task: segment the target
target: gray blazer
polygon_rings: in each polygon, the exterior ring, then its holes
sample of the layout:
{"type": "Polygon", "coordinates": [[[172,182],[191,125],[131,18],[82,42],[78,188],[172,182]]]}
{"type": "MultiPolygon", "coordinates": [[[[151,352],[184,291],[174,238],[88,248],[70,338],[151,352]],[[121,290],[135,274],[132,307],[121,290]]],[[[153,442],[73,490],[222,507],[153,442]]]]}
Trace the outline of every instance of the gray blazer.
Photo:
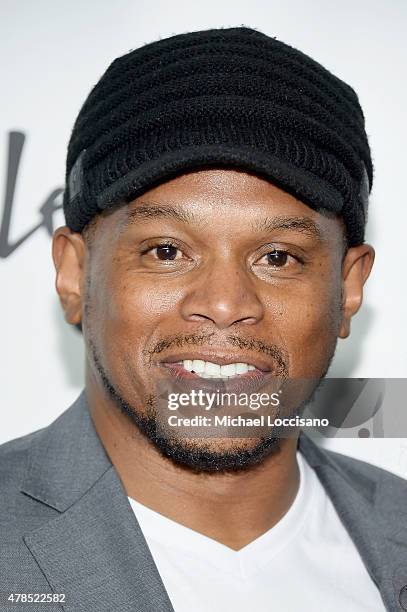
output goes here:
{"type": "MultiPolygon", "coordinates": [[[[168,612],[173,610],[170,601],[116,471],[105,452],[90,418],[84,390],[77,400],[54,422],[46,428],[0,446],[0,610],[35,612],[40,611],[97,612],[168,612]],[[6,604],[6,593],[65,593],[65,604],[6,604]]],[[[308,462],[315,470],[331,498],[340,517],[357,547],[371,577],[379,589],[386,609],[392,611],[407,610],[407,481],[366,463],[319,448],[308,438],[301,434],[299,448],[308,462]]]]}

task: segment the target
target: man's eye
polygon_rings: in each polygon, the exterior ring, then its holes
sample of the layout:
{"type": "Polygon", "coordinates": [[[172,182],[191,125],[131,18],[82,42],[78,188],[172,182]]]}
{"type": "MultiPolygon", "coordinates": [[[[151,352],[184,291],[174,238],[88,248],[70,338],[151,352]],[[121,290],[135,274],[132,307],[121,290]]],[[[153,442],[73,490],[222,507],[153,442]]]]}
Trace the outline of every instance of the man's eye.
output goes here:
{"type": "Polygon", "coordinates": [[[275,267],[284,267],[287,263],[289,256],[288,252],[278,250],[274,249],[262,257],[262,259],[265,259],[268,264],[275,267]]]}
{"type": "Polygon", "coordinates": [[[182,254],[180,250],[175,246],[171,244],[162,244],[164,245],[159,245],[151,249],[151,253],[158,259],[164,261],[169,261],[181,258],[182,254]]]}

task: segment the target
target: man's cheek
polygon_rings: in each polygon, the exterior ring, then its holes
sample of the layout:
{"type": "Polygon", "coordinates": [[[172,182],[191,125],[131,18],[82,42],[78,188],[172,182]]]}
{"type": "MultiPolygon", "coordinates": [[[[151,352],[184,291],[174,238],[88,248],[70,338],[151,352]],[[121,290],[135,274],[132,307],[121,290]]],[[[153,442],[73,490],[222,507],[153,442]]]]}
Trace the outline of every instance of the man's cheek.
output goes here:
{"type": "Polygon", "coordinates": [[[336,301],[329,302],[323,300],[300,305],[293,312],[292,324],[286,328],[286,340],[288,347],[293,376],[309,376],[320,375],[320,370],[324,368],[326,361],[331,355],[336,344],[340,318],[340,311],[336,301]]]}
{"type": "Polygon", "coordinates": [[[140,320],[143,320],[145,325],[152,324],[156,320],[167,313],[175,313],[182,297],[182,291],[173,286],[169,286],[163,281],[158,278],[150,278],[142,282],[137,279],[130,279],[113,287],[108,300],[108,306],[105,312],[111,320],[131,326],[137,325],[140,320]]]}
{"type": "Polygon", "coordinates": [[[127,282],[115,282],[105,296],[100,293],[97,298],[98,306],[97,326],[99,339],[103,344],[104,351],[113,368],[115,362],[119,364],[126,360],[133,366],[140,369],[145,366],[143,359],[144,351],[151,345],[151,339],[159,334],[171,333],[178,306],[178,294],[162,290],[158,291],[156,284],[142,285],[134,280],[127,280],[127,282]]]}

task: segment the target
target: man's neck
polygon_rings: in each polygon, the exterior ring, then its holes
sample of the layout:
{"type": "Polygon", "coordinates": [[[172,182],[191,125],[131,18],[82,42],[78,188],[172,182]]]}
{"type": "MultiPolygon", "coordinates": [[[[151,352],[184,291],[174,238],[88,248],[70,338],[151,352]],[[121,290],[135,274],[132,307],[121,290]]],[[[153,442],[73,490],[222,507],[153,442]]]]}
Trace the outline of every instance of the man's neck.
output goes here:
{"type": "Polygon", "coordinates": [[[96,430],[107,453],[118,473],[128,496],[155,511],[175,521],[209,537],[235,550],[242,548],[273,527],[285,514],[295,499],[299,484],[299,472],[296,458],[297,438],[281,439],[279,451],[270,455],[257,465],[242,471],[225,473],[196,473],[186,467],[178,466],[170,459],[163,456],[160,452],[114,404],[87,379],[86,391],[91,414],[96,430]]]}

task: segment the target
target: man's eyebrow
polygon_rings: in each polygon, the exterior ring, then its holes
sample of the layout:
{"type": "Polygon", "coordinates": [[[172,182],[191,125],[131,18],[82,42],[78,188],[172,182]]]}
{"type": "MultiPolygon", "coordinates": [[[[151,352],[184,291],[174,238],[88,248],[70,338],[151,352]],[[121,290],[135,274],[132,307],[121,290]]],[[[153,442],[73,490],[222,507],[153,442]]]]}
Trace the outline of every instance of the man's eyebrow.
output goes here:
{"type": "Polygon", "coordinates": [[[124,223],[124,229],[133,224],[155,218],[166,218],[176,220],[185,223],[190,223],[198,221],[195,215],[192,213],[175,207],[170,204],[163,205],[153,202],[141,202],[134,208],[127,210],[127,217],[124,223]]]}
{"type": "MultiPolygon", "coordinates": [[[[123,229],[139,222],[155,218],[165,218],[174,220],[189,224],[192,223],[198,224],[203,221],[193,213],[179,208],[168,203],[164,205],[154,202],[139,202],[136,207],[127,210],[127,215],[123,229]]],[[[255,232],[269,232],[277,230],[289,230],[307,234],[311,237],[321,241],[323,240],[322,233],[318,225],[310,217],[288,216],[275,216],[277,217],[267,218],[260,221],[255,221],[251,223],[251,229],[255,232]]]]}
{"type": "Polygon", "coordinates": [[[321,241],[323,240],[322,232],[317,223],[308,217],[289,216],[275,216],[277,217],[268,218],[261,221],[256,221],[251,224],[253,231],[262,232],[269,232],[277,230],[290,230],[295,231],[309,235],[311,237],[321,241]]]}

